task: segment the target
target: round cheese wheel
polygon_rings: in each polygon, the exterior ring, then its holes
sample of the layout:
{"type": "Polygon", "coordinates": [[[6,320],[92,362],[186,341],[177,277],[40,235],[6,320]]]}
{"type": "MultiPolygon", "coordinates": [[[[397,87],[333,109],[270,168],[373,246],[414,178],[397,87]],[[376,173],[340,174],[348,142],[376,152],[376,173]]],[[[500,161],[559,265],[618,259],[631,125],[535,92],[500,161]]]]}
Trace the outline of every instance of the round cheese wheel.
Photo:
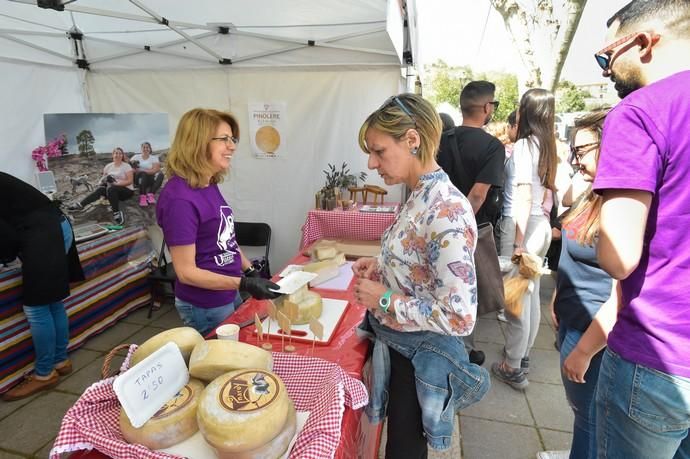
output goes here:
{"type": "Polygon", "coordinates": [[[272,370],[273,361],[271,353],[256,346],[232,340],[219,340],[215,339],[204,341],[197,345],[192,352],[189,362],[189,371],[191,376],[206,381],[210,381],[227,372],[238,369],[257,368],[272,370]]]}
{"type": "Polygon", "coordinates": [[[283,381],[271,372],[261,369],[248,369],[229,372],[213,380],[202,393],[197,412],[199,428],[207,442],[216,449],[228,453],[237,453],[251,451],[263,446],[276,437],[284,427],[289,412],[289,399],[283,381]]]}
{"type": "Polygon", "coordinates": [[[198,403],[205,385],[200,381],[191,378],[188,383],[150,419],[140,428],[133,427],[124,410],[121,408],[119,421],[121,432],[127,442],[141,444],[151,449],[165,448],[183,441],[190,437],[199,430],[196,417],[198,403]]]}
{"type": "Polygon", "coordinates": [[[296,412],[292,401],[288,399],[289,403],[288,415],[285,423],[282,429],[277,436],[261,447],[249,451],[237,453],[227,452],[220,450],[216,450],[219,459],[277,459],[283,456],[287,450],[296,432],[297,421],[296,416],[296,412]]]}
{"type": "Polygon", "coordinates": [[[191,327],[178,327],[159,333],[141,344],[132,356],[130,366],[135,365],[154,352],[169,342],[174,342],[179,348],[186,363],[189,363],[189,358],[195,346],[204,341],[203,337],[198,331],[191,327]]]}

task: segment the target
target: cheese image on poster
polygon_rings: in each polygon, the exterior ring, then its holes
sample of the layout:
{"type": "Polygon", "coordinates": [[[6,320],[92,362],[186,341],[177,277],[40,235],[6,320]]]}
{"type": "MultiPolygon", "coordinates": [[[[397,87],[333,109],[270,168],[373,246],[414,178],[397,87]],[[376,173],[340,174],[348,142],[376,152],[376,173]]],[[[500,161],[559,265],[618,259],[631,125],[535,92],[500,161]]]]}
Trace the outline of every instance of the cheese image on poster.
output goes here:
{"type": "Polygon", "coordinates": [[[285,138],[286,118],[286,102],[251,102],[248,104],[249,118],[249,137],[251,149],[255,157],[260,158],[274,158],[280,155],[286,154],[285,138]]]}

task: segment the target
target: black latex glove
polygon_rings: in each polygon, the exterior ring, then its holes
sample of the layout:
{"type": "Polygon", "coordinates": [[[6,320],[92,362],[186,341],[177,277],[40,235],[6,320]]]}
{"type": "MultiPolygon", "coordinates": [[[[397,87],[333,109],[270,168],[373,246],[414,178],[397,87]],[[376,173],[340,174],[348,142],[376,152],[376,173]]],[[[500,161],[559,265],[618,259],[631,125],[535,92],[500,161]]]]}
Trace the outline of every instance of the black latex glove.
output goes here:
{"type": "Polygon", "coordinates": [[[276,284],[270,281],[260,277],[242,277],[241,280],[239,289],[248,293],[255,299],[274,299],[280,296],[282,294],[271,291],[270,289],[278,290],[280,287],[276,284]]]}

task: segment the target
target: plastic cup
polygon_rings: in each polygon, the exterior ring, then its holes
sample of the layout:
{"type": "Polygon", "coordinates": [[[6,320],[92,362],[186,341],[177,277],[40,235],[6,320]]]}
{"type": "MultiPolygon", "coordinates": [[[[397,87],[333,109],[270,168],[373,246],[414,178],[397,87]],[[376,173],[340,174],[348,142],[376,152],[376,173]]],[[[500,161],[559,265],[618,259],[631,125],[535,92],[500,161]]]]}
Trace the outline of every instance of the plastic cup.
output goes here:
{"type": "Polygon", "coordinates": [[[238,341],[240,328],[237,324],[225,324],[216,328],[217,338],[223,340],[231,340],[238,341]]]}

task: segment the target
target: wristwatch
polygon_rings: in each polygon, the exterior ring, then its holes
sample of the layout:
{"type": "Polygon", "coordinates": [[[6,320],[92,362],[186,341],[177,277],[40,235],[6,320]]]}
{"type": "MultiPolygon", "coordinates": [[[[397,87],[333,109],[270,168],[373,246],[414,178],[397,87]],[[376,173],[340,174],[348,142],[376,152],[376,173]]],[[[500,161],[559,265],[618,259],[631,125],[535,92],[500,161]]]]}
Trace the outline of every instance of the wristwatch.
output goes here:
{"type": "Polygon", "coordinates": [[[389,289],[380,297],[379,302],[379,304],[380,308],[385,312],[383,313],[387,313],[391,303],[390,299],[393,293],[391,289],[389,289]]]}
{"type": "Polygon", "coordinates": [[[248,275],[255,271],[255,269],[253,265],[250,265],[249,267],[244,270],[243,269],[243,274],[246,275],[248,275]]]}

